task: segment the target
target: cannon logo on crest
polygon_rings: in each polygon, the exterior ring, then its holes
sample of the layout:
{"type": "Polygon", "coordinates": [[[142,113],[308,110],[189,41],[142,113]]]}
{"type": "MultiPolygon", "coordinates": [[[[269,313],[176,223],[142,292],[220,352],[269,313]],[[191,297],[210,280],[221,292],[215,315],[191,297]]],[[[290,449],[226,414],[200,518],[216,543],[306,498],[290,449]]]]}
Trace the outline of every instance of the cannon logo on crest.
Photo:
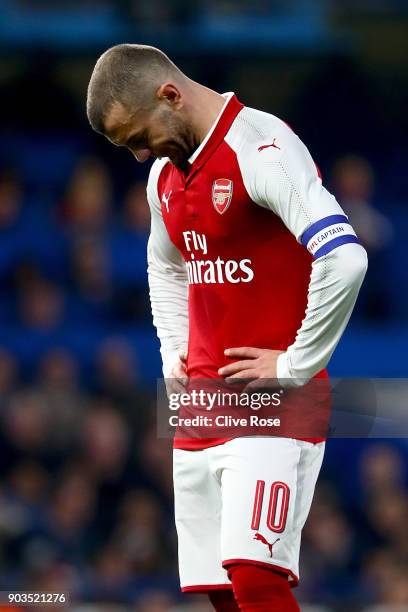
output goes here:
{"type": "Polygon", "coordinates": [[[222,178],[214,180],[212,188],[212,199],[215,210],[220,214],[224,214],[228,208],[230,204],[232,198],[233,190],[233,182],[229,179],[222,178]]]}

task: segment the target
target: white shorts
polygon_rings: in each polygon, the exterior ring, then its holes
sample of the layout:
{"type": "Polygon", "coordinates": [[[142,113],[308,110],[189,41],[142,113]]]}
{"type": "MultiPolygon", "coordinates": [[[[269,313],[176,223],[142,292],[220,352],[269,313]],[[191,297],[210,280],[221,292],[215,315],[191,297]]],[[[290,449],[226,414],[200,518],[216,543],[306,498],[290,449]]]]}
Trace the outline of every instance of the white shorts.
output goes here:
{"type": "Polygon", "coordinates": [[[242,561],[275,568],[287,574],[292,586],[296,586],[299,580],[299,557],[301,532],[309,512],[324,453],[324,443],[314,444],[293,439],[268,437],[243,437],[212,447],[197,451],[174,449],[175,520],[178,535],[180,580],[182,591],[204,591],[231,586],[226,569],[230,565],[242,561]]]}

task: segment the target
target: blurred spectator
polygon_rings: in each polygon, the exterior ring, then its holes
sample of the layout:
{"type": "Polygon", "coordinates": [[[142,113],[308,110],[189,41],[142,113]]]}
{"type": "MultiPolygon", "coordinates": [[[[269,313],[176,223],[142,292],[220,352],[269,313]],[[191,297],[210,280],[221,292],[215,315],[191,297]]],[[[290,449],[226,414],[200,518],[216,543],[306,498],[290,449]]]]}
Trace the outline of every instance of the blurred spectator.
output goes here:
{"type": "Polygon", "coordinates": [[[110,298],[110,282],[107,255],[104,243],[100,240],[89,238],[83,238],[74,243],[73,248],[73,274],[78,288],[82,295],[90,299],[104,301],[110,298]]]}
{"type": "Polygon", "coordinates": [[[129,453],[130,436],[122,417],[108,399],[94,401],[90,408],[85,414],[82,428],[83,448],[84,455],[88,462],[95,478],[100,481],[118,481],[123,473],[129,453]]]}
{"type": "Polygon", "coordinates": [[[138,450],[140,454],[140,462],[143,467],[145,474],[149,477],[168,499],[172,499],[173,494],[172,477],[172,464],[169,460],[172,446],[172,440],[158,437],[157,432],[157,424],[153,417],[152,424],[147,429],[141,446],[138,450]]]}
{"type": "Polygon", "coordinates": [[[91,481],[84,474],[77,470],[72,470],[62,476],[62,480],[58,483],[51,500],[49,511],[49,535],[58,551],[63,553],[63,558],[72,561],[81,561],[88,552],[86,538],[89,538],[91,534],[89,529],[91,521],[96,513],[96,504],[97,500],[96,493],[91,481]]]}
{"type": "Polygon", "coordinates": [[[6,410],[3,414],[4,426],[7,438],[17,451],[23,453],[25,457],[29,457],[31,453],[37,454],[42,452],[47,446],[47,435],[49,435],[48,427],[47,410],[38,392],[34,390],[27,389],[14,394],[9,403],[6,410]]]}
{"type": "Polygon", "coordinates": [[[372,205],[372,201],[374,193],[374,172],[367,160],[355,155],[350,155],[338,160],[333,169],[333,180],[337,196],[365,248],[370,252],[380,251],[392,240],[393,232],[390,221],[372,205]]]}
{"type": "Polygon", "coordinates": [[[372,203],[374,192],[374,172],[367,160],[356,155],[350,155],[338,160],[334,166],[332,175],[335,193],[357,235],[368,252],[369,262],[369,267],[359,299],[364,315],[371,317],[389,317],[389,296],[387,289],[386,261],[384,257],[384,251],[392,241],[394,233],[391,223],[388,218],[375,208],[372,203]]]}
{"type": "Polygon", "coordinates": [[[128,342],[118,337],[112,337],[105,340],[99,348],[96,358],[97,365],[95,383],[95,388],[98,392],[114,401],[118,409],[126,418],[138,440],[142,437],[150,420],[148,413],[152,411],[151,400],[151,394],[141,380],[135,352],[128,342]]]}
{"type": "Polygon", "coordinates": [[[3,543],[2,552],[9,560],[10,565],[17,561],[21,562],[22,550],[27,535],[42,528],[44,511],[50,484],[49,476],[44,468],[35,461],[23,460],[11,467],[5,485],[4,490],[0,495],[0,532],[3,543]]]}
{"type": "Polygon", "coordinates": [[[10,353],[5,350],[0,348],[0,408],[2,404],[18,383],[18,364],[16,358],[10,353]]]}
{"type": "Polygon", "coordinates": [[[63,322],[64,310],[64,296],[58,287],[42,279],[38,278],[21,287],[19,295],[19,311],[22,325],[39,331],[55,329],[63,322]]]}
{"type": "Polygon", "coordinates": [[[105,242],[99,239],[91,237],[82,237],[74,242],[72,246],[72,270],[74,287],[70,299],[70,306],[69,315],[72,321],[94,325],[108,322],[112,315],[113,310],[111,301],[112,297],[112,291],[108,257],[105,242]]]}
{"type": "Polygon", "coordinates": [[[79,382],[78,378],[79,374],[78,369],[78,365],[70,354],[66,350],[55,348],[45,355],[39,366],[39,381],[44,390],[55,393],[71,391],[77,390],[79,382]]]}
{"type": "Polygon", "coordinates": [[[317,488],[309,517],[304,530],[304,537],[302,554],[304,571],[301,587],[301,595],[307,601],[313,601],[318,600],[329,605],[335,604],[337,599],[351,602],[357,586],[353,572],[353,564],[356,559],[355,535],[349,521],[332,490],[325,488],[322,481],[317,488]],[[338,570],[340,566],[342,568],[340,580],[338,570]]]}
{"type": "Polygon", "coordinates": [[[68,186],[62,206],[63,221],[67,224],[71,232],[78,234],[99,235],[108,229],[109,216],[111,208],[112,194],[112,186],[110,177],[105,166],[97,158],[86,158],[79,161],[68,186]]]}
{"type": "Polygon", "coordinates": [[[130,600],[133,589],[133,574],[131,568],[131,562],[116,543],[112,541],[99,550],[94,562],[91,575],[88,595],[91,600],[105,599],[109,601],[117,602],[130,600]]]}
{"type": "Polygon", "coordinates": [[[22,216],[23,196],[23,190],[21,180],[15,172],[9,170],[5,170],[0,173],[0,277],[3,283],[10,280],[15,268],[20,265],[27,255],[28,251],[28,244],[29,229],[25,223],[22,216]]]}
{"type": "Polygon", "coordinates": [[[79,387],[79,377],[78,364],[72,356],[65,350],[55,348],[45,354],[39,365],[38,380],[38,386],[42,400],[47,407],[48,419],[48,425],[53,434],[51,446],[61,452],[69,447],[75,437],[85,402],[83,392],[79,387]]]}
{"type": "Polygon", "coordinates": [[[166,567],[166,562],[171,552],[170,543],[164,530],[165,524],[161,509],[156,498],[147,492],[134,490],[127,492],[119,509],[117,526],[113,534],[113,539],[131,562],[134,573],[148,573],[156,569],[166,567]]]}
{"type": "Polygon", "coordinates": [[[132,185],[125,195],[122,214],[110,241],[112,269],[113,280],[117,289],[116,296],[121,316],[129,319],[150,317],[150,305],[147,288],[147,244],[150,227],[150,210],[147,200],[145,183],[139,182],[132,185]]]}
{"type": "Polygon", "coordinates": [[[98,353],[97,358],[98,371],[97,372],[97,380],[100,387],[109,394],[119,397],[132,391],[139,380],[139,375],[138,366],[134,352],[128,343],[120,338],[113,337],[106,340],[101,346],[98,353]]]}
{"type": "Polygon", "coordinates": [[[168,593],[161,591],[151,591],[146,593],[139,599],[138,604],[138,608],[139,612],[170,612],[174,603],[174,597],[172,597],[170,593],[168,593]]]}
{"type": "Polygon", "coordinates": [[[22,186],[17,174],[11,171],[4,171],[0,176],[0,227],[3,231],[13,225],[16,221],[21,210],[22,200],[22,186]]]}
{"type": "Polygon", "coordinates": [[[405,612],[408,608],[408,583],[406,579],[408,571],[408,566],[407,562],[401,562],[390,549],[380,549],[372,554],[367,561],[364,568],[364,577],[368,588],[373,600],[379,602],[380,605],[368,608],[366,612],[405,612]]]}
{"type": "Polygon", "coordinates": [[[377,494],[381,494],[385,495],[394,491],[403,489],[406,476],[406,467],[401,453],[390,445],[378,443],[379,444],[369,446],[362,455],[360,469],[360,482],[366,496],[373,496],[377,494]]]}
{"type": "MultiPolygon", "coordinates": [[[[31,572],[28,581],[27,588],[35,592],[64,594],[72,604],[76,599],[80,581],[78,573],[73,566],[63,562],[59,562],[46,565],[42,569],[37,569],[31,572]]],[[[59,604],[54,605],[48,602],[45,608],[51,612],[61,612],[64,608],[59,604]]],[[[44,612],[44,605],[41,606],[36,606],[30,607],[35,612],[44,612]]]]}
{"type": "Polygon", "coordinates": [[[150,229],[150,209],[147,201],[146,188],[146,184],[143,182],[139,182],[131,186],[125,197],[123,215],[125,226],[137,235],[148,236],[150,229]]]}
{"type": "Polygon", "coordinates": [[[37,462],[28,460],[23,460],[13,467],[10,472],[8,480],[8,485],[13,492],[13,496],[28,506],[40,506],[45,501],[49,485],[49,477],[46,471],[37,462]]]}
{"type": "Polygon", "coordinates": [[[406,527],[406,518],[408,515],[408,496],[404,490],[397,491],[384,491],[371,498],[367,511],[369,521],[375,532],[384,544],[389,544],[394,546],[395,551],[399,551],[408,558],[408,533],[406,527]]]}

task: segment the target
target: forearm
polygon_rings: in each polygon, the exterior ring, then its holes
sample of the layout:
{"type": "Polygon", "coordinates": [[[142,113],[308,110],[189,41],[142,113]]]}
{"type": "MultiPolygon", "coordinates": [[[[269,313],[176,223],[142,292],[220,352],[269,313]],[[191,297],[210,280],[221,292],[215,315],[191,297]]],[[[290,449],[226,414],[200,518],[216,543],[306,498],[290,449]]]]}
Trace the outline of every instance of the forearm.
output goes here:
{"type": "Polygon", "coordinates": [[[157,189],[157,183],[161,169],[165,162],[157,160],[152,167],[147,187],[147,196],[151,212],[151,231],[149,239],[147,252],[148,260],[148,276],[151,306],[154,324],[160,341],[164,376],[168,377],[178,359],[179,351],[186,349],[188,336],[188,281],[185,263],[181,255],[169,238],[161,213],[161,207],[157,189]]]}
{"type": "Polygon", "coordinates": [[[358,244],[346,244],[313,262],[308,294],[308,303],[305,317],[293,343],[277,360],[277,376],[282,386],[301,386],[321,370],[326,367],[342,335],[352,313],[367,267],[367,256],[362,246],[358,244]]]}
{"type": "Polygon", "coordinates": [[[183,273],[177,272],[170,273],[161,269],[153,263],[149,262],[148,272],[150,297],[153,320],[160,342],[164,377],[169,376],[172,368],[177,361],[180,350],[185,350],[187,346],[188,334],[188,291],[187,280],[183,273]]]}

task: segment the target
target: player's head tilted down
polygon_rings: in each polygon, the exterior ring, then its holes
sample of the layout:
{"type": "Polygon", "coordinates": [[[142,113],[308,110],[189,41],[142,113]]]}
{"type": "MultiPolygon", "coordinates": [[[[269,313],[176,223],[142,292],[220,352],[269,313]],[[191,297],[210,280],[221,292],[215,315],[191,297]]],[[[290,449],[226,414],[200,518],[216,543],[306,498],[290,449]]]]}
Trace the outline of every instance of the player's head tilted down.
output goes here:
{"type": "Polygon", "coordinates": [[[218,113],[224,102],[222,96],[189,79],[162,51],[150,46],[134,44],[120,44],[109,49],[98,59],[89,82],[87,98],[87,114],[93,129],[105,135],[112,143],[129,148],[139,161],[144,161],[151,155],[158,157],[169,157],[176,166],[183,167],[189,157],[199,144],[208,128],[207,113],[213,121],[213,115],[218,113]]]}

